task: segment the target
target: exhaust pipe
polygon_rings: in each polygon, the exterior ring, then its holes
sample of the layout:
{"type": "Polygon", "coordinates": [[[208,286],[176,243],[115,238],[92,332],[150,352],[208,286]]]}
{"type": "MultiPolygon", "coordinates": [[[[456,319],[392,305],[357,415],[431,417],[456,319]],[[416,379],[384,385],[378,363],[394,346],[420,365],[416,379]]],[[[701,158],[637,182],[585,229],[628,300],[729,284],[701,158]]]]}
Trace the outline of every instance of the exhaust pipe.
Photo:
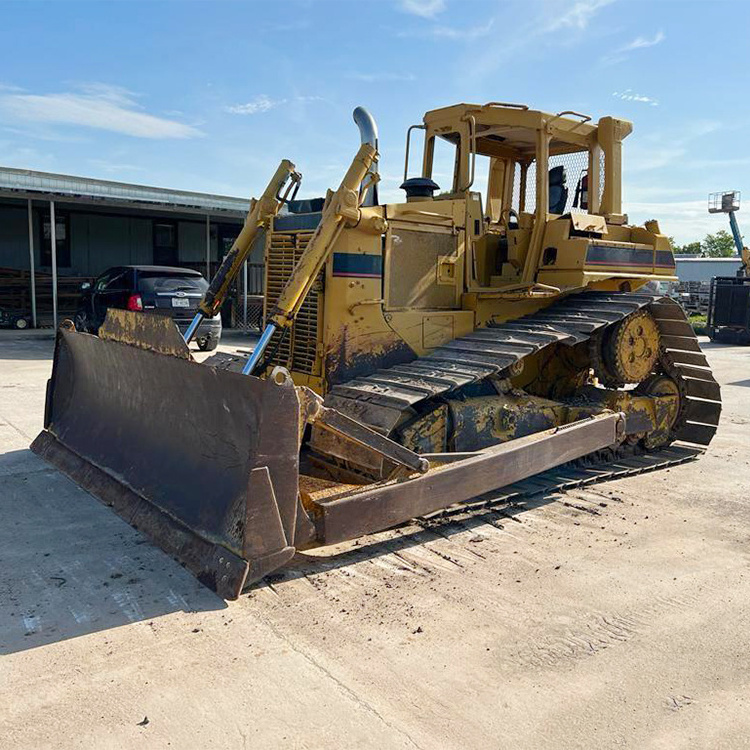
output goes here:
{"type": "MultiPolygon", "coordinates": [[[[371,113],[365,107],[357,106],[353,112],[353,119],[358,128],[360,133],[361,143],[367,143],[378,151],[378,132],[377,125],[371,113]]],[[[374,206],[378,205],[378,198],[377,183],[368,189],[362,204],[364,206],[374,206]]],[[[372,170],[377,174],[377,163],[373,163],[372,170]]]]}

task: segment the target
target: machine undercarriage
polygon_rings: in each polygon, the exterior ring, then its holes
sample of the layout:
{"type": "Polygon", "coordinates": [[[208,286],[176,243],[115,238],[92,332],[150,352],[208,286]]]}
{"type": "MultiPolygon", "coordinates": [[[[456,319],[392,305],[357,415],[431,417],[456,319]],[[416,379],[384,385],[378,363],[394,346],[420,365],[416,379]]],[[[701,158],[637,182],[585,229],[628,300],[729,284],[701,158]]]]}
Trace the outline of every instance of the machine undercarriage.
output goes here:
{"type": "MultiPolygon", "coordinates": [[[[511,323],[490,326],[443,345],[430,355],[334,386],[325,402],[387,433],[395,441],[434,461],[439,454],[465,454],[611,410],[625,414],[625,444],[638,453],[656,450],[678,440],[706,446],[714,435],[721,408],[719,390],[696,338],[680,307],[668,298],[646,295],[591,292],[571,297],[511,323]]],[[[390,462],[323,430],[313,430],[311,463],[334,478],[384,480],[395,468],[390,462]]]]}

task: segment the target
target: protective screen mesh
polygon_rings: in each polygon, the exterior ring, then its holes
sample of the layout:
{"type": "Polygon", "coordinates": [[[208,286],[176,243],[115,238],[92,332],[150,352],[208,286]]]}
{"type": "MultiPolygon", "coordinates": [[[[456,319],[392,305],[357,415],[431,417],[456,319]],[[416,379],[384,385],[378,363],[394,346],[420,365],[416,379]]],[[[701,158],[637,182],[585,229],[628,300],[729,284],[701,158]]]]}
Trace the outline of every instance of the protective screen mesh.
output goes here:
{"type": "MultiPolygon", "coordinates": [[[[582,176],[588,172],[588,152],[577,152],[575,153],[550,156],[549,165],[550,170],[558,166],[563,166],[566,174],[566,184],[568,192],[565,208],[561,213],[566,213],[573,209],[578,186],[582,176]]],[[[532,162],[529,166],[526,177],[526,200],[525,211],[530,213],[536,210],[536,162],[532,162]]],[[[513,198],[512,204],[514,209],[518,211],[520,202],[520,185],[521,171],[520,166],[516,164],[516,171],[514,179],[513,198]]],[[[604,183],[604,157],[602,152],[600,159],[600,201],[604,183]]],[[[577,205],[580,211],[580,195],[577,205]]]]}

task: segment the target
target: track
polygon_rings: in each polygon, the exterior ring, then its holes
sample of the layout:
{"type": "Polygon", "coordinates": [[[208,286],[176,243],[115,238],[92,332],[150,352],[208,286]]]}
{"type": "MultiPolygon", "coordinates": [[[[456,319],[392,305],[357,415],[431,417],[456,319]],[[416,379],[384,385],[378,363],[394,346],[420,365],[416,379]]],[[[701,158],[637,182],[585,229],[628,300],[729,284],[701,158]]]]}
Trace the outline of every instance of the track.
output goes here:
{"type": "MultiPolygon", "coordinates": [[[[464,337],[452,340],[424,357],[334,386],[326,399],[326,403],[389,433],[405,412],[415,410],[429,400],[447,395],[464,386],[491,376],[508,376],[519,362],[554,344],[575,345],[586,341],[638,310],[646,309],[656,321],[661,343],[659,360],[661,368],[678,383],[682,407],[673,430],[673,440],[704,447],[708,445],[716,431],[721,410],[720,390],[681,307],[669,298],[645,294],[589,292],[570,296],[537,312],[512,321],[480,329],[464,337]]],[[[561,489],[679,463],[695,457],[697,451],[676,446],[653,454],[633,455],[617,463],[596,469],[561,470],[556,479],[536,477],[528,482],[551,481],[550,489],[561,489]]]]}

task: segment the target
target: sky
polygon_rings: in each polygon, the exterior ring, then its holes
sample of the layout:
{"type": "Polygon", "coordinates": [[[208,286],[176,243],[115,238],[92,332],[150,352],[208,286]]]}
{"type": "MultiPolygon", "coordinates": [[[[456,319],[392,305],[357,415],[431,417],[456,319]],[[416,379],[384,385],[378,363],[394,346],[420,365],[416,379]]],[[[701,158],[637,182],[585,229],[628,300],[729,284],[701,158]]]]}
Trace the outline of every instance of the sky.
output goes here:
{"type": "Polygon", "coordinates": [[[611,115],[634,121],[634,133],[624,141],[624,209],[635,223],[657,217],[664,232],[683,244],[727,226],[724,217],[706,213],[708,192],[745,189],[750,202],[750,107],[749,2],[652,0],[217,0],[47,2],[0,0],[0,165],[245,197],[259,194],[282,158],[290,158],[304,175],[303,194],[312,197],[337,186],[360,141],[350,113],[357,104],[369,108],[378,122],[380,137],[381,200],[400,201],[406,129],[430,109],[460,102],[517,101],[545,111],[577,110],[598,117],[611,115]]]}

